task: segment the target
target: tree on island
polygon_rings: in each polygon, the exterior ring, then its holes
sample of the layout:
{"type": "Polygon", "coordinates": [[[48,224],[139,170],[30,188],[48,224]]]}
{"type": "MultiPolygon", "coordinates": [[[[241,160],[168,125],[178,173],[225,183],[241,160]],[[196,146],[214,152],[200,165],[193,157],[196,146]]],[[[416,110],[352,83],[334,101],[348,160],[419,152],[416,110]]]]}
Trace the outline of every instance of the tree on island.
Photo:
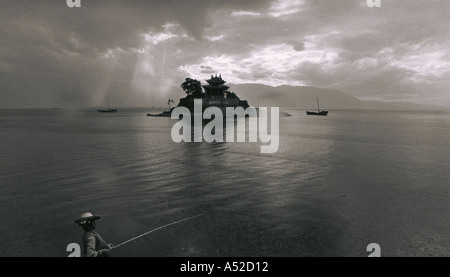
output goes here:
{"type": "Polygon", "coordinates": [[[185,82],[182,83],[180,87],[185,91],[188,96],[188,98],[203,98],[204,96],[204,94],[202,90],[202,86],[200,81],[194,79],[188,78],[187,79],[186,77],[185,82]]]}
{"type": "Polygon", "coordinates": [[[171,104],[176,102],[173,101],[175,100],[169,99],[168,99],[169,110],[171,110],[171,104]]]}
{"type": "Polygon", "coordinates": [[[238,96],[233,92],[228,92],[227,98],[232,99],[239,99],[240,100],[238,96]]]}

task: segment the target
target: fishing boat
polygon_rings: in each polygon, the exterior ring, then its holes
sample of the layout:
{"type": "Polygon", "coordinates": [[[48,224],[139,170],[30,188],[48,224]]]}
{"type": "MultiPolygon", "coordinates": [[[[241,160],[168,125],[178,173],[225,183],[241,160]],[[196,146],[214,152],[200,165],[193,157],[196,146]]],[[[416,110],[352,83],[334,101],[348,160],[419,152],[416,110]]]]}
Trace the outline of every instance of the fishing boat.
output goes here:
{"type": "Polygon", "coordinates": [[[317,100],[318,110],[317,112],[313,111],[308,111],[306,112],[308,116],[309,115],[325,116],[329,115],[328,114],[328,111],[321,111],[320,109],[319,100],[317,96],[317,100]]]}
{"type": "Polygon", "coordinates": [[[98,112],[105,113],[113,113],[117,112],[117,109],[112,109],[110,108],[109,99],[107,98],[108,109],[97,109],[98,112]]]}

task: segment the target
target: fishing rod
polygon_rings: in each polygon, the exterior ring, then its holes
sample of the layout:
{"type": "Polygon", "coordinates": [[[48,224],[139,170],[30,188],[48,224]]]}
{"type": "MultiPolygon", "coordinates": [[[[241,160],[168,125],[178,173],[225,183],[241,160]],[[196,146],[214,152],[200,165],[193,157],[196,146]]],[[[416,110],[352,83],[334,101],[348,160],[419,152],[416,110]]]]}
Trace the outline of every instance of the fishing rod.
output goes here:
{"type": "Polygon", "coordinates": [[[202,213],[204,214],[201,214],[187,218],[170,223],[151,230],[147,232],[135,237],[121,243],[112,247],[112,248],[105,250],[104,251],[108,252],[116,249],[120,247],[138,239],[156,231],[160,230],[179,223],[197,218],[206,214],[207,213],[202,213]]]}

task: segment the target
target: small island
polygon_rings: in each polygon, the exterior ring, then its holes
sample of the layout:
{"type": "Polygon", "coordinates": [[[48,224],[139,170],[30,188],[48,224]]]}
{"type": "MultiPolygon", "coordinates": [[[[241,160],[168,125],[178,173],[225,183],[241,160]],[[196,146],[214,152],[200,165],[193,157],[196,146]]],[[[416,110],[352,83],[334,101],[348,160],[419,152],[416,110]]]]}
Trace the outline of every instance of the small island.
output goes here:
{"type": "MultiPolygon", "coordinates": [[[[194,110],[194,99],[202,99],[202,107],[203,111],[210,107],[219,107],[224,113],[227,107],[234,107],[232,108],[241,107],[246,109],[250,106],[246,100],[242,100],[233,92],[229,91],[229,87],[225,85],[226,81],[222,79],[221,75],[211,75],[211,79],[207,80],[208,85],[202,85],[200,81],[193,79],[187,77],[180,87],[186,92],[187,96],[183,98],[181,98],[177,107],[187,107],[193,114],[194,110]]],[[[169,104],[169,110],[159,114],[148,114],[148,116],[171,116],[172,109],[169,104]]]]}
{"type": "Polygon", "coordinates": [[[188,95],[184,98],[180,99],[178,106],[181,107],[187,107],[192,113],[194,108],[194,99],[202,99],[202,103],[203,111],[209,107],[216,107],[221,108],[224,113],[227,107],[241,107],[245,109],[249,107],[247,100],[241,100],[234,92],[230,92],[225,80],[223,80],[221,75],[216,75],[207,80],[208,85],[202,85],[199,81],[187,78],[181,87],[188,95]],[[202,87],[205,91],[203,93],[202,87]]]}

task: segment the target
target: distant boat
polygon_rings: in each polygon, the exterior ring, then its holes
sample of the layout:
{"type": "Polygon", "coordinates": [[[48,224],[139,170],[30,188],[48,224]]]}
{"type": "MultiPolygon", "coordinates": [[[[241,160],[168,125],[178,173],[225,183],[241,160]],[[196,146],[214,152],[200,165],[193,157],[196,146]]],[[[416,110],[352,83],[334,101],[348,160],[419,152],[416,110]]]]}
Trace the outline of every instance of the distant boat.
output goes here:
{"type": "Polygon", "coordinates": [[[313,111],[308,111],[306,112],[308,116],[309,115],[325,116],[329,115],[328,114],[328,111],[321,111],[320,109],[319,100],[317,96],[317,100],[318,110],[317,112],[313,111]]]}
{"type": "Polygon", "coordinates": [[[117,109],[112,109],[110,108],[109,99],[107,98],[108,109],[97,109],[98,112],[105,113],[113,113],[117,112],[117,109]]]}
{"type": "Polygon", "coordinates": [[[171,111],[163,111],[162,113],[156,114],[147,114],[147,116],[158,117],[170,117],[171,115],[171,111]]]}

